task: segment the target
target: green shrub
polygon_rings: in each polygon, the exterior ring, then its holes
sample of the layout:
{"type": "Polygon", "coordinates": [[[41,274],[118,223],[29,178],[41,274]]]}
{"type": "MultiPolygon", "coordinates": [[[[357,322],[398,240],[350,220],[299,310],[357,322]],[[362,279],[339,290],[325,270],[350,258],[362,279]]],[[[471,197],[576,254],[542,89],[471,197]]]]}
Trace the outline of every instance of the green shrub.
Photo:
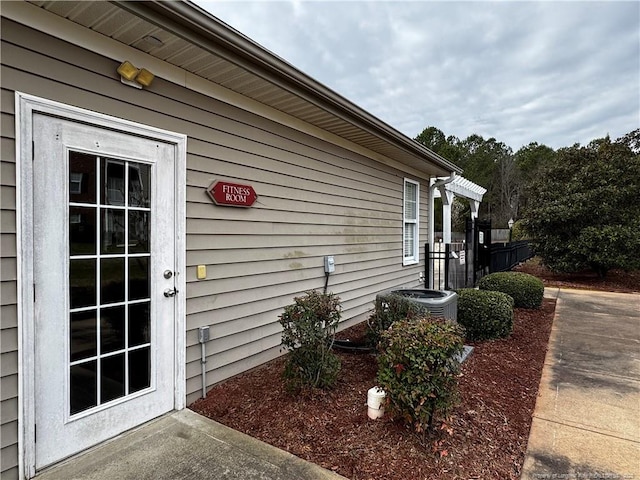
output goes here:
{"type": "Polygon", "coordinates": [[[394,322],[407,319],[413,319],[425,317],[429,314],[427,307],[416,302],[404,296],[393,294],[377,295],[374,311],[368,320],[368,327],[367,336],[371,344],[375,346],[379,343],[381,333],[389,328],[394,322]]]}
{"type": "Polygon", "coordinates": [[[507,294],[512,297],[516,308],[530,308],[528,309],[540,308],[543,300],[544,290],[544,286],[541,280],[532,275],[520,272],[501,272],[499,273],[493,273],[482,277],[478,285],[480,290],[486,290],[502,292],[507,294]]]}
{"type": "Polygon", "coordinates": [[[490,339],[509,336],[512,331],[513,325],[513,299],[505,293],[485,290],[463,289],[457,291],[458,295],[457,314],[457,321],[466,329],[466,337],[469,341],[490,339]]]}
{"type": "Polygon", "coordinates": [[[282,339],[283,346],[289,350],[287,361],[283,374],[289,390],[295,392],[304,387],[330,388],[335,384],[340,368],[340,359],[331,351],[336,331],[341,316],[340,299],[332,293],[324,294],[309,290],[304,296],[294,298],[294,303],[285,307],[283,314],[279,317],[279,321],[283,328],[282,339]]]}
{"type": "Polygon", "coordinates": [[[381,333],[380,352],[378,359],[379,368],[377,377],[378,385],[386,391],[388,412],[392,415],[401,418],[413,426],[416,432],[424,433],[432,426],[435,414],[445,414],[454,405],[457,398],[457,386],[459,367],[459,362],[455,357],[463,352],[463,339],[464,333],[462,327],[453,321],[426,317],[415,320],[402,320],[394,323],[391,328],[381,333]]]}
{"type": "Polygon", "coordinates": [[[514,223],[512,228],[511,237],[512,241],[528,240],[529,236],[523,226],[523,221],[519,220],[514,223]]]}

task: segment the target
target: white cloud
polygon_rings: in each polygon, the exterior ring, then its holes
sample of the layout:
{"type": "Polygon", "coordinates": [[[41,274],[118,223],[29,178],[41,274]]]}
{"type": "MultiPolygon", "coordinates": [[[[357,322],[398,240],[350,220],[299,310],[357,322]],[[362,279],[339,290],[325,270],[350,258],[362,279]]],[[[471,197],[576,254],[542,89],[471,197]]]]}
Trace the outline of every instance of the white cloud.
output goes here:
{"type": "Polygon", "coordinates": [[[616,138],[640,126],[640,4],[635,2],[413,2],[362,1],[346,2],[297,0],[293,2],[258,1],[228,2],[197,2],[213,14],[303,71],[409,136],[414,137],[428,126],[435,126],[448,134],[463,138],[474,133],[502,141],[515,149],[534,141],[556,148],[589,141],[608,134],[616,138]]]}

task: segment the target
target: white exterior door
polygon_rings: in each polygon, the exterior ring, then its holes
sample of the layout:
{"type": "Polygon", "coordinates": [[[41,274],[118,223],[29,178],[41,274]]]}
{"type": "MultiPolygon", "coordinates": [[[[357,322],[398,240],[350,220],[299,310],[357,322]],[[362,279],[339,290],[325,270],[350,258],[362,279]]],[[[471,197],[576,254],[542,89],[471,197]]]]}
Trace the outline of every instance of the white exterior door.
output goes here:
{"type": "Polygon", "coordinates": [[[33,241],[35,416],[35,468],[39,469],[81,451],[175,408],[176,294],[174,287],[176,264],[175,145],[86,124],[34,113],[33,118],[33,241]]]}

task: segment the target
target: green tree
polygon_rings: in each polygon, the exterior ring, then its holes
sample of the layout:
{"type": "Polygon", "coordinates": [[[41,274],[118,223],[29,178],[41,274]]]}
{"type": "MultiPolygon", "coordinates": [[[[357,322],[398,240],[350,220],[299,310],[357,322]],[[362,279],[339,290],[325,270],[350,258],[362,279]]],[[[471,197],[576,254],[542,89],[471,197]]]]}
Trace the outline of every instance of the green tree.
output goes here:
{"type": "Polygon", "coordinates": [[[556,161],[545,165],[529,189],[529,205],[524,215],[524,227],[532,239],[535,250],[549,267],[556,271],[573,272],[589,268],[604,277],[608,270],[615,268],[631,269],[640,268],[640,181],[640,156],[622,141],[613,142],[607,137],[595,140],[585,147],[576,145],[558,150],[556,161]]]}
{"type": "Polygon", "coordinates": [[[531,179],[546,165],[550,164],[555,159],[555,151],[551,148],[543,144],[538,144],[537,142],[533,142],[528,145],[522,147],[515,153],[514,158],[522,175],[522,178],[526,180],[531,179]]]}
{"type": "Polygon", "coordinates": [[[625,145],[631,149],[634,154],[640,154],[640,129],[635,129],[637,130],[632,131],[618,139],[617,142],[618,143],[625,145]]]}
{"type": "MultiPolygon", "coordinates": [[[[520,195],[518,204],[520,208],[525,208],[529,202],[527,194],[528,186],[534,182],[539,176],[544,167],[549,165],[556,159],[556,152],[551,148],[545,145],[538,144],[537,142],[533,142],[528,145],[522,147],[514,154],[514,160],[518,170],[521,184],[520,195]]],[[[517,211],[514,220],[518,215],[517,211]]]]}
{"type": "Polygon", "coordinates": [[[459,144],[463,153],[460,164],[464,171],[464,177],[487,189],[482,202],[479,214],[479,218],[489,218],[497,226],[501,224],[505,226],[512,213],[512,203],[518,199],[512,188],[517,187],[518,181],[513,162],[513,153],[510,147],[494,138],[484,139],[481,135],[474,134],[469,136],[459,144]]]}
{"type": "Polygon", "coordinates": [[[425,146],[431,150],[457,165],[460,166],[461,158],[463,153],[460,147],[460,140],[454,136],[447,137],[442,131],[435,127],[431,126],[424,129],[415,139],[419,143],[425,146]]]}
{"type": "MultiPolygon", "coordinates": [[[[447,136],[438,128],[431,126],[424,129],[415,139],[415,140],[458,166],[462,163],[463,151],[460,140],[454,136],[447,136]]],[[[452,218],[452,231],[465,231],[465,222],[464,217],[469,215],[470,208],[467,201],[463,202],[456,196],[452,218]]],[[[435,231],[442,231],[442,201],[439,197],[434,200],[434,225],[435,231]]]]}
{"type": "MultiPolygon", "coordinates": [[[[495,222],[506,225],[508,220],[517,210],[519,194],[519,184],[517,168],[513,160],[513,153],[510,147],[494,138],[484,139],[481,135],[473,134],[462,140],[454,136],[446,136],[442,131],[435,127],[427,127],[414,139],[463,169],[463,174],[465,178],[487,189],[478,215],[482,218],[491,218],[495,222]]],[[[467,205],[457,210],[466,216],[470,210],[467,205]]],[[[465,222],[460,217],[456,223],[460,225],[465,222]]]]}

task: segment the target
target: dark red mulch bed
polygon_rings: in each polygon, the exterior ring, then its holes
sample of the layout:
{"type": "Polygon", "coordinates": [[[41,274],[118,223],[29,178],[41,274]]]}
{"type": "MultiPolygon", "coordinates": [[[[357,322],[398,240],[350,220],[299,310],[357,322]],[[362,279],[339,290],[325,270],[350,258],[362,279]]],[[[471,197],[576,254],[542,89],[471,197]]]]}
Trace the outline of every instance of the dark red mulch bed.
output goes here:
{"type": "Polygon", "coordinates": [[[555,273],[551,271],[543,265],[539,258],[536,257],[514,268],[514,271],[519,271],[531,274],[541,279],[546,286],[551,287],[556,287],[605,291],[627,293],[640,293],[640,270],[636,270],[627,272],[618,269],[609,271],[604,278],[599,278],[595,272],[589,271],[574,273],[555,273]]]}
{"type": "Polygon", "coordinates": [[[296,398],[286,393],[281,378],[283,359],[277,359],[257,369],[221,383],[210,391],[206,399],[199,400],[190,406],[195,411],[222,423],[352,479],[416,480],[421,479],[517,479],[520,475],[555,307],[555,301],[546,299],[541,310],[516,309],[514,331],[510,338],[475,344],[475,353],[463,364],[460,382],[460,402],[446,422],[438,421],[438,431],[429,436],[425,444],[402,424],[385,417],[376,421],[368,420],[366,402],[367,390],[375,385],[376,361],[374,355],[340,353],[342,369],[338,386],[329,392],[313,391],[296,398]]]}

